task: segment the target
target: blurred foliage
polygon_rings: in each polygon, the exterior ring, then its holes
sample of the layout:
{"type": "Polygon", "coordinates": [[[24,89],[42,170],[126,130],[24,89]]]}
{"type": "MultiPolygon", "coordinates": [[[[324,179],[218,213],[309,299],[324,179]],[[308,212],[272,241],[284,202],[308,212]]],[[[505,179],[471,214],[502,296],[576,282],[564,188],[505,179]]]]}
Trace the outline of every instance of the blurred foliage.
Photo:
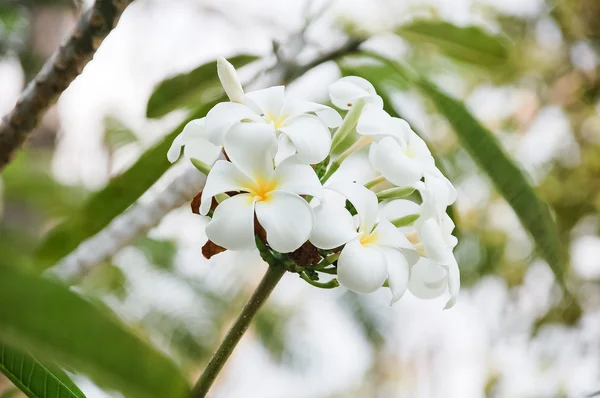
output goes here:
{"type": "Polygon", "coordinates": [[[0,344],[0,368],[5,375],[15,384],[31,398],[43,398],[47,397],[66,398],[85,398],[85,396],[63,370],[54,365],[43,364],[27,354],[15,350],[9,347],[5,344],[0,344]]]}

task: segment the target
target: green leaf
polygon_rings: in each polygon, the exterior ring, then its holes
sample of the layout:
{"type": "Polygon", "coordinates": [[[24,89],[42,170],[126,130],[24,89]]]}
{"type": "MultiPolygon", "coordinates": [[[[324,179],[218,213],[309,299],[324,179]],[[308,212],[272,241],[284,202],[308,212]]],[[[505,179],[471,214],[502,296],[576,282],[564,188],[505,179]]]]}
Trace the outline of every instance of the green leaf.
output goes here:
{"type": "Polygon", "coordinates": [[[104,141],[107,148],[112,152],[128,144],[137,142],[137,138],[133,131],[129,128],[121,121],[113,117],[106,117],[104,121],[104,141]]]}
{"type": "Polygon", "coordinates": [[[65,372],[55,365],[43,364],[33,357],[20,351],[14,349],[5,344],[0,343],[0,371],[17,387],[30,398],[85,398],[85,396],[65,372]]]}
{"type": "Polygon", "coordinates": [[[139,248],[153,265],[166,269],[171,269],[173,265],[173,261],[176,253],[176,247],[173,241],[165,240],[160,240],[147,237],[142,237],[135,242],[135,246],[139,248]]]}
{"type": "Polygon", "coordinates": [[[158,143],[143,154],[134,165],[122,174],[112,179],[108,185],[94,194],[79,208],[72,211],[69,217],[50,231],[35,254],[40,269],[48,268],[77,247],[81,242],[99,232],[114,218],[125,210],[137,200],[152,184],[158,180],[171,165],[166,156],[168,150],[173,140],[190,120],[203,117],[218,102],[226,98],[222,97],[217,100],[203,105],[175,129],[158,143]]]}
{"type": "Polygon", "coordinates": [[[157,350],[146,343],[120,323],[113,314],[103,311],[87,300],[55,281],[21,273],[9,267],[0,267],[0,339],[18,349],[26,350],[39,359],[53,361],[74,371],[87,375],[99,385],[122,392],[126,397],[141,398],[184,398],[189,392],[189,385],[175,364],[157,350]]]}
{"type": "Polygon", "coordinates": [[[475,119],[462,103],[442,92],[430,82],[424,79],[420,79],[416,83],[425,95],[431,99],[440,114],[447,119],[460,139],[462,144],[481,169],[486,172],[497,189],[512,207],[526,230],[530,233],[542,255],[554,272],[559,283],[564,283],[565,259],[563,249],[556,226],[552,218],[547,204],[540,199],[521,170],[515,163],[504,151],[494,135],[475,119]]]}
{"type": "Polygon", "coordinates": [[[490,67],[502,66],[509,62],[510,56],[509,44],[506,38],[502,36],[489,34],[482,29],[474,26],[464,27],[459,27],[444,21],[428,20],[420,20],[397,28],[396,33],[415,45],[431,45],[447,56],[457,60],[481,66],[490,67]]]}
{"type": "MultiPolygon", "coordinates": [[[[216,98],[222,95],[223,91],[218,79],[216,61],[212,61],[198,67],[187,73],[177,75],[162,81],[155,89],[150,98],[147,105],[146,116],[149,118],[159,118],[177,109],[194,107],[201,103],[212,101],[216,98]]],[[[248,55],[238,55],[228,59],[234,67],[239,68],[259,58],[256,56],[248,55]]]]}

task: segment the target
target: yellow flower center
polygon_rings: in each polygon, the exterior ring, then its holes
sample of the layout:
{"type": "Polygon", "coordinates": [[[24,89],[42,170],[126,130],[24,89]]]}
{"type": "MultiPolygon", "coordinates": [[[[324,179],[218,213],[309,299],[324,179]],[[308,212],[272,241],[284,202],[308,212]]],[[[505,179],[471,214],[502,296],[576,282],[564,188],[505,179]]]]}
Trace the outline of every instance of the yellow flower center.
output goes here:
{"type": "Polygon", "coordinates": [[[287,116],[283,115],[281,115],[277,117],[271,114],[267,114],[266,113],[265,118],[268,123],[273,123],[274,128],[277,129],[281,128],[287,118],[287,116]]]}
{"type": "Polygon", "coordinates": [[[249,188],[249,191],[253,200],[257,201],[266,201],[270,199],[270,193],[277,188],[277,182],[274,180],[257,179],[254,186],[249,188]]]}
{"type": "Polygon", "coordinates": [[[373,232],[369,234],[364,234],[359,238],[360,244],[364,247],[374,244],[377,240],[377,236],[378,234],[374,232],[373,232]]]}

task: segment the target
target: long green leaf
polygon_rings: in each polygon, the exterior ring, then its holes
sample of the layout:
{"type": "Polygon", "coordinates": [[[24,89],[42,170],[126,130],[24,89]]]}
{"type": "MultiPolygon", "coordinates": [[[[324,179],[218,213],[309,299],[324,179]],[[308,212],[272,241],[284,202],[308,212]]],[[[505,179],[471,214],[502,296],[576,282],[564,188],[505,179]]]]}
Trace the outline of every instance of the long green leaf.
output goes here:
{"type": "MultiPolygon", "coordinates": [[[[220,96],[222,92],[217,77],[217,72],[216,61],[212,61],[198,67],[187,73],[177,75],[163,81],[156,87],[147,104],[146,116],[149,118],[159,118],[177,109],[196,107],[200,103],[209,102],[220,96]]],[[[257,56],[249,55],[238,55],[228,59],[234,67],[239,68],[257,59],[257,56]]]]}
{"type": "Polygon", "coordinates": [[[184,398],[189,392],[188,383],[172,361],[131,332],[112,315],[96,306],[57,282],[40,277],[25,274],[8,267],[0,267],[0,339],[18,349],[26,350],[39,359],[52,361],[89,376],[99,385],[122,392],[126,397],[145,398],[184,398]]]}
{"type": "Polygon", "coordinates": [[[20,351],[14,349],[5,344],[0,343],[0,371],[17,387],[30,398],[85,398],[85,396],[65,372],[57,366],[47,364],[43,364],[33,357],[20,351]]]}
{"type": "Polygon", "coordinates": [[[91,196],[81,208],[73,210],[70,216],[51,230],[39,247],[36,253],[37,264],[41,270],[49,267],[76,248],[81,242],[99,232],[115,217],[124,211],[132,204],[154,183],[160,178],[171,165],[167,159],[166,154],[174,138],[178,135],[189,120],[205,116],[209,109],[226,97],[222,97],[217,100],[203,105],[198,110],[158,143],[143,154],[127,171],[116,177],[104,188],[91,196]]]}
{"type": "Polygon", "coordinates": [[[397,29],[396,33],[405,39],[416,45],[422,45],[427,44],[435,46],[439,51],[452,58],[465,62],[481,66],[492,67],[502,66],[510,60],[510,52],[507,39],[502,36],[489,34],[479,27],[459,27],[444,21],[430,20],[419,20],[403,26],[397,29]]]}

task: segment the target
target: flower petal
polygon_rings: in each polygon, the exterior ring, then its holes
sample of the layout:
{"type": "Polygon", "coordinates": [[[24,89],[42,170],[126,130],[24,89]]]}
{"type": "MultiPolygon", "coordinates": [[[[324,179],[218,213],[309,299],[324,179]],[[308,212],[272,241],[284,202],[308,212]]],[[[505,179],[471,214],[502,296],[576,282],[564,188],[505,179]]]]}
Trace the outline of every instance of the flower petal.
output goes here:
{"type": "Polygon", "coordinates": [[[229,250],[247,250],[255,247],[254,228],[254,204],[251,194],[240,194],[229,198],[218,205],[211,220],[206,227],[206,235],[212,242],[229,250]]]}
{"type": "Polygon", "coordinates": [[[409,265],[414,265],[419,259],[421,257],[413,245],[400,230],[395,227],[391,222],[385,219],[381,219],[374,231],[376,238],[376,244],[383,247],[387,247],[402,250],[408,261],[409,265]]]}
{"type": "Polygon", "coordinates": [[[346,158],[342,163],[339,169],[329,178],[328,183],[331,184],[341,182],[354,182],[363,185],[377,176],[378,174],[372,166],[369,160],[369,147],[365,147],[356,152],[353,153],[346,158]]]}
{"type": "Polygon", "coordinates": [[[363,186],[355,183],[347,183],[341,182],[339,183],[330,184],[327,188],[335,191],[341,194],[349,200],[355,208],[360,219],[360,228],[361,232],[370,233],[374,226],[377,218],[378,202],[376,195],[371,191],[363,186]]]}
{"type": "Polygon", "coordinates": [[[202,118],[200,119],[192,120],[186,125],[180,135],[183,137],[184,151],[184,155],[188,158],[192,158],[197,159],[208,165],[212,165],[221,154],[221,146],[216,146],[207,140],[205,126],[206,118],[202,118]]]}
{"type": "Polygon", "coordinates": [[[295,155],[288,158],[276,167],[273,177],[277,183],[277,190],[284,191],[300,195],[310,195],[322,199],[324,196],[324,190],[313,168],[310,166],[299,161],[295,155]]]}
{"type": "Polygon", "coordinates": [[[244,92],[236,71],[232,64],[228,62],[225,58],[219,57],[217,60],[217,73],[223,87],[231,102],[242,103],[245,101],[244,92]]]}
{"type": "Polygon", "coordinates": [[[263,119],[246,105],[230,102],[223,102],[216,105],[207,113],[205,126],[206,130],[206,138],[215,145],[223,145],[224,137],[233,125],[238,123],[242,120],[247,119],[256,122],[264,123],[263,119]]]}
{"type": "Polygon", "coordinates": [[[330,128],[338,127],[342,123],[342,119],[339,113],[331,107],[314,102],[303,100],[290,101],[286,100],[282,113],[291,117],[309,113],[314,113],[330,128]]]}
{"type": "Polygon", "coordinates": [[[318,117],[310,115],[300,115],[286,120],[283,126],[277,129],[282,133],[288,136],[296,148],[300,160],[305,163],[310,164],[316,164],[326,158],[329,153],[331,146],[331,134],[328,128],[318,117]]]}
{"type": "Polygon", "coordinates": [[[327,250],[335,248],[344,244],[358,236],[353,218],[350,213],[345,207],[338,206],[325,202],[313,209],[315,217],[315,224],[309,240],[315,247],[327,250]]]}
{"type": "Polygon", "coordinates": [[[253,181],[250,179],[230,162],[224,160],[220,160],[215,163],[207,177],[207,180],[201,196],[200,215],[206,215],[210,209],[212,200],[215,195],[225,192],[231,191],[246,190],[248,186],[252,185],[253,181]]]}
{"type": "Polygon", "coordinates": [[[176,136],[176,137],[173,141],[167,153],[167,158],[169,162],[173,163],[179,159],[181,151],[182,146],[184,146],[184,139],[183,132],[176,136]]]}
{"type": "Polygon", "coordinates": [[[329,86],[329,93],[332,103],[338,108],[346,110],[350,108],[358,99],[366,97],[377,97],[376,91],[372,84],[363,78],[355,76],[349,76],[341,78],[329,86]]]}
{"type": "Polygon", "coordinates": [[[229,131],[224,140],[224,148],[230,160],[236,167],[254,180],[264,180],[271,177],[273,170],[273,159],[277,150],[277,141],[275,131],[271,125],[262,123],[236,123],[229,131]]]}
{"type": "Polygon", "coordinates": [[[260,110],[265,117],[272,120],[279,120],[281,116],[281,112],[284,104],[285,94],[285,90],[284,86],[275,86],[251,92],[246,94],[246,99],[252,102],[256,108],[260,110]]]}
{"type": "Polygon", "coordinates": [[[440,296],[445,292],[448,279],[448,272],[444,267],[425,258],[421,258],[419,262],[412,266],[410,276],[408,288],[413,295],[422,299],[432,299],[440,296]]]}
{"type": "Polygon", "coordinates": [[[379,136],[378,139],[387,136],[391,136],[399,139],[401,132],[394,128],[393,120],[391,116],[384,110],[372,105],[366,105],[357,123],[356,130],[360,135],[379,136]]]}
{"type": "Polygon", "coordinates": [[[449,265],[455,260],[452,252],[452,248],[449,247],[443,236],[441,228],[435,221],[436,220],[430,218],[430,219],[425,220],[418,224],[418,233],[423,245],[426,254],[429,259],[442,265],[449,265]]]}
{"type": "Polygon", "coordinates": [[[373,143],[371,149],[370,158],[374,168],[380,172],[386,179],[395,185],[400,186],[412,185],[421,179],[423,171],[419,164],[408,157],[403,151],[399,143],[394,139],[390,137],[386,137],[379,141],[379,143],[373,143]]]}
{"type": "Polygon", "coordinates": [[[392,295],[391,305],[398,301],[403,295],[408,287],[410,267],[406,257],[400,250],[389,248],[382,248],[382,251],[385,256],[388,272],[388,282],[392,295]]]}
{"type": "Polygon", "coordinates": [[[280,253],[287,253],[292,252],[297,249],[308,240],[314,225],[314,217],[313,212],[309,205],[304,199],[297,195],[280,191],[274,191],[269,194],[268,200],[256,202],[256,215],[260,224],[265,230],[267,234],[267,241],[274,250],[280,253]]]}
{"type": "Polygon", "coordinates": [[[419,214],[419,210],[420,208],[418,204],[412,201],[405,199],[396,199],[380,205],[379,213],[380,217],[391,221],[397,219],[413,214],[419,214]]]}
{"type": "Polygon", "coordinates": [[[381,251],[375,247],[363,247],[361,243],[356,239],[346,243],[338,260],[338,271],[337,275],[340,283],[347,288],[355,292],[364,294],[373,292],[382,286],[387,276],[387,270],[385,257],[381,251]]]}
{"type": "Polygon", "coordinates": [[[460,273],[458,265],[455,259],[448,267],[448,286],[451,297],[447,303],[444,309],[448,309],[454,306],[458,298],[459,291],[460,287],[460,273]]]}

